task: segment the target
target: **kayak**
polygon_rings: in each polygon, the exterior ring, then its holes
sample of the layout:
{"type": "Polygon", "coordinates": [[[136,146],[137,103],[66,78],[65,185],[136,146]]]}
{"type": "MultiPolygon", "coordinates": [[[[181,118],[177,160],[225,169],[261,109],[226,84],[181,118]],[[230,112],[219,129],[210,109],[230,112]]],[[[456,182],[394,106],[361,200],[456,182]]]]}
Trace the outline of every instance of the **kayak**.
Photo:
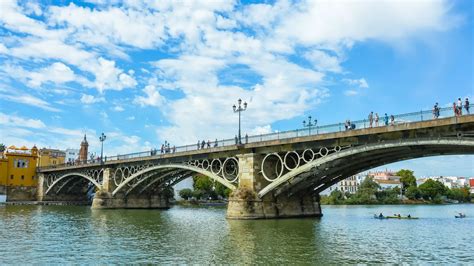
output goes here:
{"type": "Polygon", "coordinates": [[[456,214],[455,218],[464,218],[467,216],[465,215],[459,215],[461,216],[457,215],[456,214]]]}
{"type": "Polygon", "coordinates": [[[390,216],[386,216],[387,219],[420,219],[417,217],[406,217],[390,216]]]}
{"type": "Polygon", "coordinates": [[[378,219],[383,220],[384,219],[388,219],[388,218],[384,216],[380,217],[378,216],[374,216],[374,219],[378,219]]]}

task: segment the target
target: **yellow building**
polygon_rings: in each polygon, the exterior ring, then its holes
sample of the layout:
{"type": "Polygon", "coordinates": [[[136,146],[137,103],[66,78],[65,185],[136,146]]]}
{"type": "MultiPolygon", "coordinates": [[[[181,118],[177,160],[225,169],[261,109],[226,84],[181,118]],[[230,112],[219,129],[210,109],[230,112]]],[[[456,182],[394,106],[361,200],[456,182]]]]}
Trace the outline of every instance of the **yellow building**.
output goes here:
{"type": "Polygon", "coordinates": [[[0,186],[9,187],[36,187],[38,182],[36,175],[36,169],[38,154],[38,150],[35,146],[30,150],[25,147],[18,148],[14,146],[10,146],[0,156],[0,186]]]}
{"type": "Polygon", "coordinates": [[[63,151],[55,149],[49,149],[43,148],[39,151],[39,155],[38,166],[41,167],[53,165],[57,165],[64,164],[65,162],[66,153],[63,151]]]}

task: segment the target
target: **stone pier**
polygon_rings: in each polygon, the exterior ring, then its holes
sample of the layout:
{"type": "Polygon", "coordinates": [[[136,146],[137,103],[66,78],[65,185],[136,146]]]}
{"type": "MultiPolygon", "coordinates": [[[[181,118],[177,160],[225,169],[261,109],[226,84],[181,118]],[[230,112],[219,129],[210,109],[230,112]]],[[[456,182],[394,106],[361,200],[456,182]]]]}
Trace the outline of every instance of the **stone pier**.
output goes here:
{"type": "Polygon", "coordinates": [[[290,196],[282,195],[275,197],[269,194],[262,198],[257,197],[257,192],[269,183],[263,176],[260,168],[263,156],[252,153],[239,155],[239,188],[231,193],[229,200],[227,211],[227,219],[258,219],[281,218],[312,217],[318,217],[322,216],[319,199],[318,195],[303,194],[290,196]]]}

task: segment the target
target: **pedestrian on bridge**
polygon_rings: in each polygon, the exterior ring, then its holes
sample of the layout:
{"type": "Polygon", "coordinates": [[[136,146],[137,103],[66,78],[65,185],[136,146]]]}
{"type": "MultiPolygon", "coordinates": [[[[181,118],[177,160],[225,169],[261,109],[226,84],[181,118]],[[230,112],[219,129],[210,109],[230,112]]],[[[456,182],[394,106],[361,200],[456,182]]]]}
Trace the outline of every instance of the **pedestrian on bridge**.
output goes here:
{"type": "Polygon", "coordinates": [[[390,118],[390,124],[393,126],[395,123],[395,119],[394,115],[391,115],[390,118]]]}
{"type": "Polygon", "coordinates": [[[462,103],[461,98],[458,98],[457,105],[459,115],[462,115],[462,103]]]}
{"type": "Polygon", "coordinates": [[[375,126],[378,127],[379,125],[379,116],[377,112],[375,115],[375,126]]]}
{"type": "Polygon", "coordinates": [[[389,119],[387,113],[385,113],[384,120],[385,126],[388,126],[388,123],[389,119]]]}
{"type": "Polygon", "coordinates": [[[470,114],[469,108],[470,106],[469,107],[470,104],[468,98],[466,98],[465,101],[465,109],[467,114],[470,114]]]}
{"type": "Polygon", "coordinates": [[[197,150],[199,150],[200,146],[200,141],[198,139],[197,146],[197,150]]]}
{"type": "Polygon", "coordinates": [[[373,112],[371,112],[368,117],[369,121],[370,128],[372,128],[373,122],[373,112]]]}
{"type": "Polygon", "coordinates": [[[214,147],[218,147],[218,142],[217,137],[215,140],[214,147]]]}
{"type": "Polygon", "coordinates": [[[201,145],[201,149],[204,149],[206,144],[205,140],[202,140],[201,145]]]}
{"type": "Polygon", "coordinates": [[[455,102],[453,102],[453,108],[454,114],[455,116],[459,116],[458,108],[457,107],[455,102]]]}
{"type": "Polygon", "coordinates": [[[433,118],[436,119],[439,117],[440,111],[438,104],[439,103],[436,103],[433,108],[433,118]]]}
{"type": "Polygon", "coordinates": [[[207,142],[207,148],[211,148],[211,144],[209,139],[207,142]]]}

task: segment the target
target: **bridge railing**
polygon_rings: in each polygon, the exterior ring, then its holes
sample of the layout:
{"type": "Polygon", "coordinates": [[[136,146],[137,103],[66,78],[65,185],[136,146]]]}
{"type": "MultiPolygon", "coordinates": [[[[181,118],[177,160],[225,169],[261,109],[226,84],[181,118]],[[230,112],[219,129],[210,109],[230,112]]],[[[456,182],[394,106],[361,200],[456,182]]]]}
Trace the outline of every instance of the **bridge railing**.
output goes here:
{"type": "MultiPolygon", "coordinates": [[[[340,132],[348,130],[354,130],[366,128],[370,128],[370,122],[368,118],[363,120],[350,121],[350,127],[346,129],[346,125],[344,122],[320,126],[316,126],[286,131],[242,137],[242,144],[255,143],[264,141],[279,140],[299,137],[303,137],[331,133],[340,132]]],[[[147,157],[160,158],[167,154],[180,153],[202,149],[202,143],[173,147],[163,153],[159,149],[155,149],[148,151],[105,157],[102,162],[98,159],[93,159],[83,162],[68,163],[59,165],[53,165],[39,168],[44,169],[57,168],[67,166],[90,164],[95,164],[100,165],[101,163],[113,161],[147,157]]],[[[375,113],[372,127],[378,127],[395,125],[399,124],[423,121],[435,119],[434,115],[432,110],[421,110],[417,112],[393,115],[393,122],[390,114],[387,114],[388,120],[384,114],[379,116],[378,124],[375,121],[375,113]]],[[[227,139],[218,140],[216,145],[215,141],[210,141],[210,148],[232,146],[237,144],[235,138],[227,139]]],[[[455,116],[452,106],[445,108],[440,108],[438,118],[443,118],[455,116]]],[[[209,150],[207,143],[205,143],[204,150],[209,150]]]]}

